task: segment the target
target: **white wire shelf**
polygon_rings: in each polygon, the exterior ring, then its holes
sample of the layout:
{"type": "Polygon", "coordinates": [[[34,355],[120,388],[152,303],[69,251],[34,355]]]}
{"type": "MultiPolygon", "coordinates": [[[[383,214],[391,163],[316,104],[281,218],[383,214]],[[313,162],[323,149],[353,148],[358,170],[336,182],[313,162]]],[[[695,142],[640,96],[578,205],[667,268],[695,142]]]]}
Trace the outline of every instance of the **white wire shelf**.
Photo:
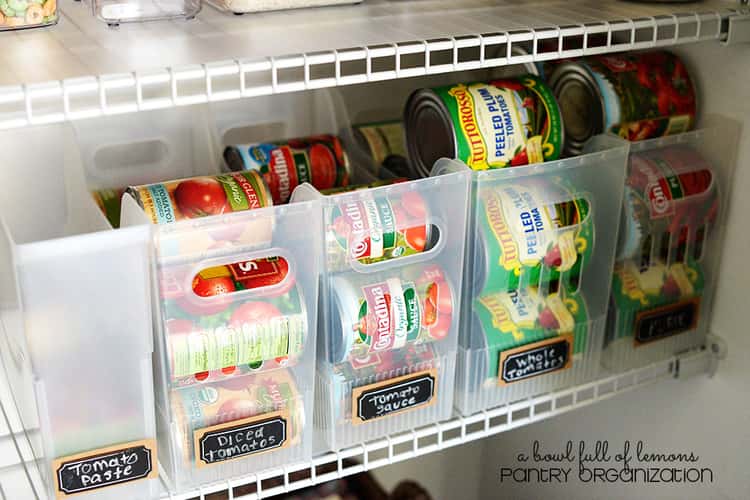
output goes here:
{"type": "Polygon", "coordinates": [[[63,0],[60,24],[48,29],[3,33],[2,71],[0,75],[0,129],[253,96],[483,68],[566,57],[640,49],[727,38],[731,18],[750,15],[750,11],[736,0],[712,0],[683,4],[632,3],[619,0],[467,0],[459,3],[448,0],[365,0],[364,4],[236,16],[221,13],[207,5],[195,20],[125,24],[114,30],[93,17],[87,4],[63,0]],[[524,48],[530,55],[509,57],[513,46],[524,48]]]}
{"type": "MultiPolygon", "coordinates": [[[[289,465],[213,484],[178,494],[171,494],[164,490],[162,500],[208,499],[209,495],[225,493],[230,500],[257,500],[400,462],[491,436],[593,404],[648,385],[674,378],[687,378],[694,375],[714,373],[720,354],[712,348],[692,351],[673,358],[623,373],[604,377],[586,384],[520,401],[466,417],[456,416],[450,420],[319,456],[308,462],[289,465]]],[[[32,483],[40,480],[33,467],[24,467],[19,454],[28,460],[31,455],[24,447],[22,438],[14,459],[5,458],[0,468],[0,485],[8,498],[34,498],[32,483]]],[[[4,445],[2,456],[6,457],[16,448],[4,445]]],[[[36,482],[36,491],[43,491],[36,482]]],[[[11,440],[7,434],[0,439],[11,440]]]]}

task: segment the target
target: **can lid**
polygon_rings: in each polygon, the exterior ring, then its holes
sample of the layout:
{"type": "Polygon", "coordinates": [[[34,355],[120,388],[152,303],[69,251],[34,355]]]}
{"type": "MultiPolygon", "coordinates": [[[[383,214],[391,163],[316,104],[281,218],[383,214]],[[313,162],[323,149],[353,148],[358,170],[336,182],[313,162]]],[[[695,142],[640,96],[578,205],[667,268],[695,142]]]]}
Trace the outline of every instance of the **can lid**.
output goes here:
{"type": "Polygon", "coordinates": [[[351,285],[343,278],[337,277],[332,280],[331,287],[333,291],[333,306],[330,310],[330,342],[329,346],[330,350],[329,355],[330,362],[337,364],[345,361],[354,342],[354,333],[351,329],[352,322],[350,320],[352,316],[346,312],[349,307],[358,300],[353,295],[353,291],[351,285]],[[340,331],[340,336],[335,333],[340,331]]]}
{"type": "Polygon", "coordinates": [[[242,158],[241,154],[238,148],[234,146],[227,146],[223,152],[223,156],[225,163],[226,167],[231,171],[240,171],[244,170],[244,162],[242,158]]]}
{"type": "Polygon", "coordinates": [[[404,123],[407,139],[407,147],[415,177],[428,177],[435,162],[442,157],[455,158],[455,141],[454,126],[450,115],[445,105],[436,93],[430,89],[420,89],[412,94],[406,106],[404,123]]]}
{"type": "Polygon", "coordinates": [[[593,77],[586,67],[577,63],[564,63],[556,68],[549,77],[549,84],[558,102],[565,129],[565,151],[570,154],[580,154],[586,141],[590,138],[602,132],[604,128],[604,108],[597,84],[593,77]]]}

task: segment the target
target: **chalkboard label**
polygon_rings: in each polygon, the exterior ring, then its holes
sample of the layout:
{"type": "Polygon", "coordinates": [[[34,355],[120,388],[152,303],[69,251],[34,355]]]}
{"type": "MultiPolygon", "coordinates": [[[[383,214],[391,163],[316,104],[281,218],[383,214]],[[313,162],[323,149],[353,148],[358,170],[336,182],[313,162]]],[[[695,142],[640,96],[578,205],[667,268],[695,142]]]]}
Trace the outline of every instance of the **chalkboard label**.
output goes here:
{"type": "Polygon", "coordinates": [[[287,427],[289,419],[286,412],[273,412],[204,428],[194,431],[195,456],[197,467],[203,467],[249,456],[284,447],[288,442],[287,427]]]}
{"type": "Polygon", "coordinates": [[[658,340],[689,331],[696,328],[699,315],[700,298],[696,297],[692,299],[654,309],[639,312],[636,317],[634,338],[636,346],[658,340]]]}
{"type": "Polygon", "coordinates": [[[498,385],[505,385],[560,370],[569,368],[572,363],[572,355],[573,339],[572,335],[561,335],[548,339],[501,352],[500,357],[498,380],[498,385]]]}
{"type": "Polygon", "coordinates": [[[57,498],[64,498],[68,496],[91,491],[148,478],[156,478],[158,473],[156,454],[156,440],[151,439],[125,443],[56,459],[53,463],[53,470],[56,482],[55,487],[57,498]]]}
{"type": "Polygon", "coordinates": [[[356,388],[352,392],[352,406],[353,424],[360,424],[370,420],[418,408],[423,408],[434,403],[437,392],[437,369],[430,369],[356,388]]]}

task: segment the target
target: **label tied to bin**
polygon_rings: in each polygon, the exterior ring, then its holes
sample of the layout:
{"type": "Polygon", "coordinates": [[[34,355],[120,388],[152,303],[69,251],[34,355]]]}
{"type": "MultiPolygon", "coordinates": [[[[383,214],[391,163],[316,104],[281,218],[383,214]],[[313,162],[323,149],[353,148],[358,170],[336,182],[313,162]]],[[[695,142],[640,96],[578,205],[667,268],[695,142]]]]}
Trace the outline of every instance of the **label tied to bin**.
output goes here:
{"type": "Polygon", "coordinates": [[[352,390],[352,424],[360,424],[370,420],[418,408],[423,408],[434,403],[437,393],[437,369],[430,369],[356,388],[352,390]]]}
{"type": "Polygon", "coordinates": [[[156,454],[156,442],[152,439],[121,444],[56,459],[53,463],[53,469],[55,480],[55,490],[57,498],[64,498],[68,496],[139,480],[156,478],[158,473],[156,454]]]}
{"type": "Polygon", "coordinates": [[[286,412],[274,412],[234,421],[200,429],[194,431],[195,456],[197,466],[202,467],[281,448],[288,444],[288,436],[287,429],[289,418],[286,412]]]}
{"type": "Polygon", "coordinates": [[[500,357],[498,380],[498,385],[505,385],[549,373],[569,368],[572,363],[573,338],[571,334],[555,337],[501,352],[500,357]]]}
{"type": "Polygon", "coordinates": [[[691,299],[657,308],[639,312],[636,316],[634,342],[637,346],[695,329],[699,316],[700,299],[696,297],[691,299]]]}

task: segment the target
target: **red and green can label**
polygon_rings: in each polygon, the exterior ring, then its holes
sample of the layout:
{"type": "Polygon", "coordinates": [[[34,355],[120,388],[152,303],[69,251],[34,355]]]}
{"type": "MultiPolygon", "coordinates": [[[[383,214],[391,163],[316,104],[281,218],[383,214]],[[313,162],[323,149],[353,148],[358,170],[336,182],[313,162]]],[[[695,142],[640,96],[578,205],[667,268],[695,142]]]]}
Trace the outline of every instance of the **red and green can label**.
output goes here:
{"type": "Polygon", "coordinates": [[[529,164],[558,159],[563,139],[562,119],[558,106],[549,88],[535,75],[527,75],[517,79],[499,80],[487,83],[460,84],[435,90],[446,106],[453,122],[456,142],[456,157],[473,169],[479,170],[529,164]]]}

